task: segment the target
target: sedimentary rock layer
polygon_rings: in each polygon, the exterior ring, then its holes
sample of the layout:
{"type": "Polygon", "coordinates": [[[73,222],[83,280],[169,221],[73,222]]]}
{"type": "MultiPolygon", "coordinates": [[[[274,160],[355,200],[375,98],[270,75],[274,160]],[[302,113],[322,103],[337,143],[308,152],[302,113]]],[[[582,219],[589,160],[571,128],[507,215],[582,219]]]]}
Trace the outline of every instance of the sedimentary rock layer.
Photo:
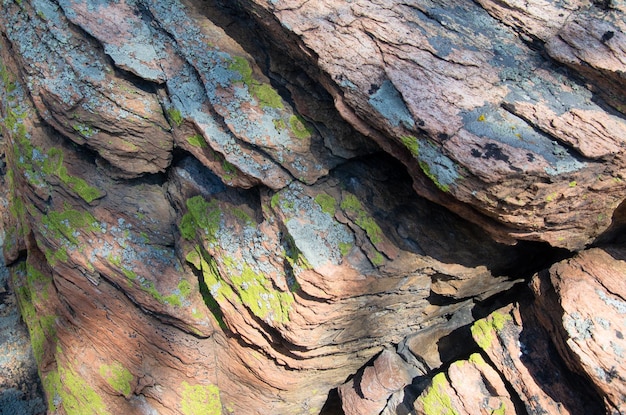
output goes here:
{"type": "MultiPolygon", "coordinates": [[[[434,389],[458,392],[458,409],[471,414],[480,402],[464,398],[454,379],[481,379],[493,386],[487,406],[496,411],[528,399],[495,363],[489,367],[471,339],[470,324],[499,305],[494,298],[567,253],[556,248],[582,249],[589,243],[611,241],[624,222],[624,97],[618,85],[624,71],[622,2],[603,10],[581,1],[566,8],[542,4],[431,2],[236,1],[231,3],[169,0],[75,1],[5,0],[0,14],[1,110],[11,201],[5,217],[7,236],[4,251],[29,331],[51,413],[75,414],[319,413],[337,387],[347,413],[391,412],[395,398],[416,394],[411,406],[427,405],[430,378],[434,389]],[[581,50],[589,43],[606,49],[607,61],[581,50]],[[467,361],[450,366],[446,381],[437,369],[463,357],[467,361]],[[516,10],[510,19],[502,16],[507,6],[516,10]],[[540,19],[560,15],[547,26],[540,19]]],[[[551,334],[570,371],[579,372],[598,388],[589,406],[605,395],[607,404],[619,409],[619,396],[609,393],[591,368],[573,365],[555,328],[551,334]]]]}

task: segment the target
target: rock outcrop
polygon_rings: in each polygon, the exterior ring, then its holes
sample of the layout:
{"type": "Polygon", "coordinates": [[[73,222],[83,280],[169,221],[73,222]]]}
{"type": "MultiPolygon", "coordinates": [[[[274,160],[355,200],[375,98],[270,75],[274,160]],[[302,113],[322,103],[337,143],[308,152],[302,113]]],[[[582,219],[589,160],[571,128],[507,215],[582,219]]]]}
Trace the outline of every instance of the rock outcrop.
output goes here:
{"type": "Polygon", "coordinates": [[[450,409],[454,413],[573,413],[624,410],[623,337],[619,329],[625,291],[623,258],[617,240],[626,222],[626,104],[623,83],[626,66],[624,2],[569,1],[568,5],[510,1],[453,2],[241,0],[235,2],[176,0],[75,1],[71,0],[4,0],[0,16],[1,110],[11,200],[5,216],[5,256],[27,325],[51,414],[296,414],[330,412],[337,395],[346,414],[417,413],[450,409]],[[534,274],[534,300],[523,298],[524,287],[534,274]],[[575,296],[593,294],[598,298],[587,306],[575,296]],[[523,347],[525,337],[538,339],[523,347]]]}

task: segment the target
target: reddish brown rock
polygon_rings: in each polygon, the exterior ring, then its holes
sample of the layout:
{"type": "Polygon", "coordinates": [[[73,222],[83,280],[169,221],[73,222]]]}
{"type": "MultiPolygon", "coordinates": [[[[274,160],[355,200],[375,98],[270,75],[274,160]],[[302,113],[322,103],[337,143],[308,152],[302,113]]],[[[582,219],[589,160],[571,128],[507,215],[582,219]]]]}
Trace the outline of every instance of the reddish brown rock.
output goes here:
{"type": "Polygon", "coordinates": [[[537,298],[538,315],[542,323],[553,337],[559,352],[571,370],[588,378],[605,402],[607,413],[620,413],[625,411],[626,383],[623,375],[625,371],[623,354],[626,347],[623,332],[624,315],[626,311],[625,293],[626,259],[624,246],[601,249],[597,248],[583,252],[571,259],[554,265],[548,272],[538,274],[534,279],[532,286],[537,298]]]}
{"type": "Polygon", "coordinates": [[[452,364],[446,373],[439,373],[433,377],[432,382],[414,402],[415,413],[434,414],[446,413],[463,414],[513,414],[517,413],[504,383],[495,370],[487,364],[481,355],[476,353],[471,355],[467,361],[458,361],[452,364]]]}
{"type": "Polygon", "coordinates": [[[342,400],[342,406],[345,414],[372,415],[378,415],[384,408],[390,395],[408,385],[411,381],[412,377],[406,363],[395,352],[385,349],[374,361],[373,366],[368,366],[351,381],[339,387],[339,394],[342,400]]]}
{"type": "MultiPolygon", "coordinates": [[[[4,248],[32,337],[51,412],[108,414],[319,413],[330,393],[385,349],[372,366],[365,368],[361,380],[341,387],[346,411],[381,411],[390,395],[400,396],[433,372],[470,352],[469,329],[474,316],[493,306],[490,300],[553,259],[556,253],[539,241],[578,249],[598,238],[619,234],[624,196],[624,123],[619,105],[560,70],[516,35],[531,28],[510,29],[475,3],[321,2],[245,0],[230,3],[169,0],[76,1],[6,0],[0,12],[0,106],[11,196],[6,215],[7,241],[4,248]]],[[[468,412],[508,410],[510,402],[492,372],[474,357],[467,363],[454,363],[445,379],[455,407],[468,412]],[[476,400],[458,381],[464,377],[496,386],[476,400]]],[[[605,23],[588,4],[571,17],[588,24],[591,36],[605,23]]],[[[575,49],[574,26],[549,25],[541,36],[558,36],[575,49]]],[[[619,74],[618,66],[584,57],[596,73],[619,74]]],[[[616,82],[612,74],[604,83],[580,70],[601,88],[616,82]]],[[[612,57],[619,61],[624,52],[613,46],[612,57]]],[[[524,7],[534,17],[542,8],[524,7]]],[[[577,371],[593,378],[586,367],[577,371]]]]}
{"type": "Polygon", "coordinates": [[[600,413],[594,395],[586,393],[584,389],[584,382],[568,370],[556,353],[551,339],[538,323],[536,317],[530,309],[527,300],[521,305],[507,306],[476,322],[472,327],[473,337],[503,378],[513,389],[529,413],[572,414],[583,414],[600,413]]]}

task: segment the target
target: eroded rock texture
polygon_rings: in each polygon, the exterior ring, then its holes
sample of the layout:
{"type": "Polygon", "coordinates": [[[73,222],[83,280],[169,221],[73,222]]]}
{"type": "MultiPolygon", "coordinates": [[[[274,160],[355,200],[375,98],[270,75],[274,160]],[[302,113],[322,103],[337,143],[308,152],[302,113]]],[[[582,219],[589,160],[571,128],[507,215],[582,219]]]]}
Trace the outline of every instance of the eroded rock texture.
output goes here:
{"type": "MultiPolygon", "coordinates": [[[[51,414],[282,414],[329,413],[337,393],[346,414],[434,412],[437,404],[461,413],[518,413],[579,408],[623,410],[622,336],[607,344],[576,335],[577,321],[597,311],[571,309],[567,282],[577,259],[550,267],[551,294],[545,295],[547,273],[536,274],[537,309],[562,309],[532,317],[522,331],[520,306],[473,323],[512,297],[498,298],[555,261],[594,243],[612,243],[624,225],[626,108],[623,86],[626,72],[624,2],[541,2],[247,1],[230,2],[126,0],[116,1],[4,0],[0,17],[2,112],[11,199],[5,222],[8,232],[4,250],[27,324],[51,414]],[[536,329],[539,349],[552,346],[562,357],[558,367],[577,381],[554,383],[528,374],[517,356],[501,365],[476,327],[501,329],[511,320],[516,322],[511,339],[536,329]],[[475,395],[466,379],[485,395],[475,395]],[[591,384],[596,391],[577,394],[591,384]]],[[[624,290],[621,258],[617,275],[598,300],[622,313],[624,290]]],[[[597,323],[607,330],[624,323],[617,318],[597,323]]],[[[593,250],[575,258],[599,255],[593,250]]]]}

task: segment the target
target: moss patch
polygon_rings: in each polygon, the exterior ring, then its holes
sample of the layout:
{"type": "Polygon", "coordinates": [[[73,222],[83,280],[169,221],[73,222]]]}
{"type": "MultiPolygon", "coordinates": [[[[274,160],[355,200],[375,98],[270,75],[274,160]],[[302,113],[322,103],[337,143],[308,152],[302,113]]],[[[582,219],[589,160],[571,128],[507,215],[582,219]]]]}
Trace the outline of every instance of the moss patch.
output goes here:
{"type": "Polygon", "coordinates": [[[220,397],[220,392],[218,387],[214,385],[191,385],[186,382],[182,382],[181,387],[181,395],[182,399],[181,404],[181,410],[184,415],[220,415],[222,412],[222,407],[220,397]]]}
{"type": "Polygon", "coordinates": [[[63,164],[64,155],[61,149],[56,148],[52,148],[47,152],[47,156],[41,167],[43,172],[48,175],[56,175],[64,185],[72,190],[88,203],[90,203],[94,200],[104,196],[104,193],[95,187],[91,186],[83,179],[68,174],[67,169],[63,164]]]}
{"type": "Polygon", "coordinates": [[[131,393],[131,383],[133,379],[133,374],[119,362],[115,361],[110,365],[102,364],[99,369],[100,374],[115,391],[127,397],[129,397],[131,393]]]}

